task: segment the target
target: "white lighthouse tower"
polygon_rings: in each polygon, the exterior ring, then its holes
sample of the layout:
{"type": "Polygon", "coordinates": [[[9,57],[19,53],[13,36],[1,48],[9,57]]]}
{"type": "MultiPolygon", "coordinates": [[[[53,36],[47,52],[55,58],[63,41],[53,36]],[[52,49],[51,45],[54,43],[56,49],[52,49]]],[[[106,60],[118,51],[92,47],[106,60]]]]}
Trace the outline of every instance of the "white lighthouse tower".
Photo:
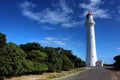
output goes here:
{"type": "Polygon", "coordinates": [[[91,12],[88,12],[87,16],[86,14],[86,23],[85,21],[86,28],[87,32],[86,30],[87,34],[86,32],[87,36],[86,50],[86,66],[96,66],[97,57],[96,52],[96,47],[95,38],[95,34],[94,29],[95,23],[93,19],[93,16],[91,12]]]}

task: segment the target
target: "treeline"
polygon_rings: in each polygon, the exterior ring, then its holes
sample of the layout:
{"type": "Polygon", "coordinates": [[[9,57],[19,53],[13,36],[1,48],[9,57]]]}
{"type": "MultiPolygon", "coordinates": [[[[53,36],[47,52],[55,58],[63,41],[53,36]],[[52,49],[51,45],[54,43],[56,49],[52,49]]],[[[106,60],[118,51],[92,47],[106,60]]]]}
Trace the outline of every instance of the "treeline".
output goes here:
{"type": "Polygon", "coordinates": [[[114,66],[115,68],[120,70],[120,55],[116,56],[114,58],[115,61],[114,66]]]}
{"type": "Polygon", "coordinates": [[[44,47],[42,46],[38,43],[29,43],[17,45],[17,44],[11,42],[7,43],[6,42],[6,35],[1,33],[0,34],[0,76],[16,76],[30,74],[37,74],[45,72],[61,72],[63,70],[70,70],[74,68],[84,67],[86,63],[79,58],[73,54],[71,50],[66,50],[62,48],[44,47]]]}

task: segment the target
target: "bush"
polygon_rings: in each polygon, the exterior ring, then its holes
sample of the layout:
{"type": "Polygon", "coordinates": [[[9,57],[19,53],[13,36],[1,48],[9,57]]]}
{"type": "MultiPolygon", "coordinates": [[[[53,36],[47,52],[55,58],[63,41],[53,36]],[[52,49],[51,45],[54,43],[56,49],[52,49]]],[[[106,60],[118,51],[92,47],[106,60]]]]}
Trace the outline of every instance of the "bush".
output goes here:
{"type": "MultiPolygon", "coordinates": [[[[74,55],[73,54],[71,50],[66,50],[62,48],[44,47],[44,48],[38,43],[32,43],[22,44],[19,46],[11,42],[7,44],[6,41],[6,36],[4,34],[0,33],[0,80],[7,76],[17,76],[27,74],[36,74],[48,71],[51,72],[61,72],[63,70],[70,70],[75,67],[82,67],[84,65],[84,61],[81,60],[81,59],[74,55]]],[[[118,66],[118,58],[115,58],[116,61],[115,66],[118,66]]]]}
{"type": "Polygon", "coordinates": [[[40,50],[32,50],[31,52],[27,53],[27,59],[39,62],[43,62],[44,63],[47,59],[48,56],[47,55],[45,52],[40,52],[40,50]]]}
{"type": "Polygon", "coordinates": [[[5,46],[5,47],[0,49],[0,75],[7,76],[13,76],[22,75],[20,74],[24,73],[25,70],[24,69],[22,64],[24,64],[26,55],[25,53],[20,47],[13,43],[9,43],[9,44],[5,46]]]}
{"type": "Polygon", "coordinates": [[[20,47],[27,53],[33,50],[39,50],[43,51],[43,47],[38,43],[32,42],[34,43],[21,44],[20,47]]]}
{"type": "Polygon", "coordinates": [[[83,61],[79,58],[77,58],[74,66],[77,68],[84,67],[85,67],[85,62],[83,61]]]}
{"type": "Polygon", "coordinates": [[[5,46],[6,44],[6,35],[1,33],[0,34],[0,48],[5,46]]]}
{"type": "Polygon", "coordinates": [[[36,61],[32,61],[31,70],[29,70],[33,73],[31,74],[36,74],[44,72],[48,70],[48,66],[46,64],[37,62],[36,61]]]}
{"type": "Polygon", "coordinates": [[[27,54],[27,62],[24,66],[26,67],[26,73],[24,74],[36,74],[41,73],[48,70],[48,67],[46,63],[47,57],[46,53],[42,52],[39,51],[41,50],[33,50],[28,53],[27,54]]]}
{"type": "Polygon", "coordinates": [[[67,56],[63,55],[62,60],[63,60],[62,69],[62,70],[66,70],[67,71],[72,69],[73,68],[73,64],[69,58],[67,56]]]}
{"type": "Polygon", "coordinates": [[[120,69],[120,55],[116,56],[115,55],[114,59],[116,62],[115,61],[114,66],[116,69],[120,69]]]}

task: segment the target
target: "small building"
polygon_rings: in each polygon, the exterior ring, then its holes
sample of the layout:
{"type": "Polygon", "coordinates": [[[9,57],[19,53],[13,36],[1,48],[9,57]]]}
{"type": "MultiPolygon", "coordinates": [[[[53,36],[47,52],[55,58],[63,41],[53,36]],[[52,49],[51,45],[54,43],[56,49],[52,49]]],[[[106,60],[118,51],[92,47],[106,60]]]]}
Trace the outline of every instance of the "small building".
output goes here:
{"type": "Polygon", "coordinates": [[[96,62],[96,66],[99,67],[103,67],[103,60],[99,60],[96,62]]]}

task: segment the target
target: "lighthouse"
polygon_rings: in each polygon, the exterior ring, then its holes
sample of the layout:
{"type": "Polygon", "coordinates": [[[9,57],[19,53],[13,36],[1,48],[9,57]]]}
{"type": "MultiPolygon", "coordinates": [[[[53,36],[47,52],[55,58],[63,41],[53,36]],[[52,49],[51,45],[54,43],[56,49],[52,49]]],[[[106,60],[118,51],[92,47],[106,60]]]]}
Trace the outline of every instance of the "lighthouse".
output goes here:
{"type": "Polygon", "coordinates": [[[97,57],[96,52],[96,48],[95,37],[95,33],[94,28],[95,24],[92,13],[90,12],[88,12],[86,16],[85,27],[86,25],[86,37],[87,35],[86,40],[87,38],[86,43],[86,66],[90,67],[91,66],[96,66],[97,57]]]}

